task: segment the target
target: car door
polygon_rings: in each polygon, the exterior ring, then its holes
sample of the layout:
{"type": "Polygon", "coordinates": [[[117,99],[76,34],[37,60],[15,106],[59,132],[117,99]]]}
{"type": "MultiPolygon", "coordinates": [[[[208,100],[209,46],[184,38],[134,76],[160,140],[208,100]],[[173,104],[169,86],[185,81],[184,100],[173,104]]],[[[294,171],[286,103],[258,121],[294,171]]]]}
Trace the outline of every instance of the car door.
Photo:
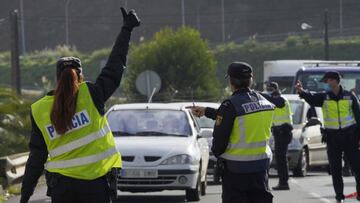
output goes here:
{"type": "Polygon", "coordinates": [[[209,147],[208,143],[207,138],[201,137],[200,134],[200,127],[198,123],[194,117],[190,112],[189,114],[190,122],[193,123],[194,128],[196,136],[196,141],[198,146],[201,153],[202,167],[202,176],[203,174],[202,180],[204,180],[207,173],[207,169],[209,158],[209,147]]]}
{"type": "Polygon", "coordinates": [[[312,108],[312,110],[309,106],[308,111],[313,111],[313,115],[311,117],[307,117],[306,125],[304,126],[303,133],[304,137],[306,140],[308,144],[309,156],[309,165],[317,166],[321,165],[325,165],[328,163],[327,159],[326,146],[325,144],[321,142],[322,137],[321,133],[322,119],[321,109],[320,108],[320,112],[318,107],[312,108]]]}

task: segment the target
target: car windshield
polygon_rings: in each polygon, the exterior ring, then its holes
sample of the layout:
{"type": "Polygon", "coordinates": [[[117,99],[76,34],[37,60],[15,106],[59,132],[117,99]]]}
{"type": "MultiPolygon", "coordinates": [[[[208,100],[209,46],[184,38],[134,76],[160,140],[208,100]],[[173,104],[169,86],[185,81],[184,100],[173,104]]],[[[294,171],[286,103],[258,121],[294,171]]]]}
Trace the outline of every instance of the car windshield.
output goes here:
{"type": "Polygon", "coordinates": [[[182,111],[172,110],[117,110],[109,113],[107,117],[109,124],[114,136],[191,136],[191,128],[187,118],[186,113],[182,111]]]}
{"type": "Polygon", "coordinates": [[[204,116],[200,118],[199,117],[195,117],[195,119],[199,125],[200,128],[213,128],[215,123],[215,121],[211,119],[204,116]]]}
{"type": "Polygon", "coordinates": [[[293,124],[301,124],[302,122],[302,118],[303,108],[304,102],[300,101],[292,100],[289,101],[291,107],[293,120],[293,124]]]}
{"type": "MultiPolygon", "coordinates": [[[[321,82],[320,81],[323,76],[326,72],[320,72],[316,73],[310,72],[308,73],[301,73],[298,77],[299,79],[302,83],[305,89],[312,91],[318,92],[320,91],[324,91],[325,83],[321,82]]],[[[340,72],[341,76],[342,76],[341,83],[344,89],[350,91],[354,91],[359,97],[360,93],[360,72],[340,72]]]]}

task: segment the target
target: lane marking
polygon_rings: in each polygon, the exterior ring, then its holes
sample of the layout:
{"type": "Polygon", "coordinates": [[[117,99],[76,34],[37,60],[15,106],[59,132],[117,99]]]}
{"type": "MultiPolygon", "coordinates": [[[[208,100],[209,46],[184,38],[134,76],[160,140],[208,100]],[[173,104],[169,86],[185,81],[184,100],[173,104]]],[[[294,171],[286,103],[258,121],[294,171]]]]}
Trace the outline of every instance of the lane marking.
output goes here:
{"type": "MultiPolygon", "coordinates": [[[[332,201],[326,198],[325,198],[318,194],[313,192],[307,192],[306,190],[307,193],[313,197],[314,197],[320,200],[321,202],[326,203],[333,203],[332,201]]],[[[289,178],[289,182],[290,182],[301,188],[302,188],[294,178],[289,178]]]]}
{"type": "Polygon", "coordinates": [[[331,203],[333,202],[328,199],[324,198],[318,194],[316,193],[310,192],[309,194],[314,197],[319,199],[321,202],[326,203],[331,203]]]}

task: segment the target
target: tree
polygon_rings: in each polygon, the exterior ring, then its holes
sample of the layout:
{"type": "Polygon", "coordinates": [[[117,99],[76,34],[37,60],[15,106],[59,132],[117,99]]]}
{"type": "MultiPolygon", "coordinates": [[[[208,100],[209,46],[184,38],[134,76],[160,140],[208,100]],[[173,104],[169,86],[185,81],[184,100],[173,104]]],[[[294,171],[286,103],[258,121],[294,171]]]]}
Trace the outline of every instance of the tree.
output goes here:
{"type": "Polygon", "coordinates": [[[138,46],[133,48],[129,58],[129,70],[125,77],[124,92],[133,99],[140,99],[144,100],[145,96],[140,96],[135,87],[135,82],[138,75],[145,70],[152,70],[159,74],[162,81],[162,87],[159,93],[155,95],[154,100],[166,101],[173,100],[188,100],[194,98],[197,100],[213,100],[219,97],[219,83],[216,77],[216,62],[214,56],[210,51],[207,42],[202,39],[199,32],[191,28],[183,27],[176,30],[166,28],[156,33],[153,39],[138,46]]]}
{"type": "Polygon", "coordinates": [[[29,103],[16,96],[14,92],[10,89],[4,88],[0,88],[0,148],[2,149],[0,152],[0,156],[9,155],[15,153],[22,152],[27,150],[27,139],[28,138],[24,137],[30,133],[31,125],[29,114],[30,110],[29,103]]]}

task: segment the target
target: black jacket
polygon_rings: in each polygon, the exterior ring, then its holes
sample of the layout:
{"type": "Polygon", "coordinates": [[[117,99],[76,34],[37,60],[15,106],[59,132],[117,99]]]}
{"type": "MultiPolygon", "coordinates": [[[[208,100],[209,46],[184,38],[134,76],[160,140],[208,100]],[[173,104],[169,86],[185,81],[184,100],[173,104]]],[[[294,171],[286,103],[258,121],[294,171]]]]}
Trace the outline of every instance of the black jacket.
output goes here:
{"type": "Polygon", "coordinates": [[[360,112],[359,103],[358,99],[354,93],[346,90],[345,91],[341,85],[340,87],[340,91],[338,95],[336,95],[332,92],[331,92],[312,93],[304,91],[299,93],[299,96],[312,106],[321,107],[322,107],[323,103],[326,99],[327,95],[329,95],[330,99],[333,100],[338,101],[343,98],[344,95],[350,95],[352,100],[352,107],[353,113],[358,127],[360,123],[360,112]]]}
{"type": "MultiPolygon", "coordinates": [[[[126,64],[131,32],[127,28],[122,28],[120,33],[117,38],[106,64],[97,78],[95,83],[87,82],[86,83],[88,87],[93,101],[97,109],[101,115],[105,115],[105,103],[118,87],[119,87],[123,72],[126,64]]],[[[44,164],[47,160],[48,154],[47,148],[41,132],[35,122],[31,114],[32,130],[29,145],[30,152],[22,184],[21,193],[21,202],[27,202],[33,193],[39,178],[42,174],[44,170],[44,164]]],[[[53,91],[48,93],[48,95],[52,95],[53,91]]]]}
{"type": "MultiPolygon", "coordinates": [[[[231,100],[225,100],[221,105],[218,110],[210,108],[206,108],[205,116],[216,120],[213,133],[213,140],[212,151],[215,156],[218,157],[225,152],[229,143],[230,138],[234,123],[237,115],[235,107],[231,100]]],[[[241,162],[226,160],[226,168],[234,173],[250,173],[257,172],[264,169],[264,168],[268,168],[269,160],[265,159],[261,161],[251,161],[241,162]]],[[[252,94],[257,93],[247,88],[243,88],[245,89],[240,89],[234,92],[233,95],[242,94],[252,94]]]]}
{"type": "Polygon", "coordinates": [[[276,91],[271,94],[272,95],[261,93],[260,94],[264,97],[270,102],[274,104],[277,108],[283,108],[285,105],[285,99],[282,97],[280,92],[278,91],[276,91]]]}

